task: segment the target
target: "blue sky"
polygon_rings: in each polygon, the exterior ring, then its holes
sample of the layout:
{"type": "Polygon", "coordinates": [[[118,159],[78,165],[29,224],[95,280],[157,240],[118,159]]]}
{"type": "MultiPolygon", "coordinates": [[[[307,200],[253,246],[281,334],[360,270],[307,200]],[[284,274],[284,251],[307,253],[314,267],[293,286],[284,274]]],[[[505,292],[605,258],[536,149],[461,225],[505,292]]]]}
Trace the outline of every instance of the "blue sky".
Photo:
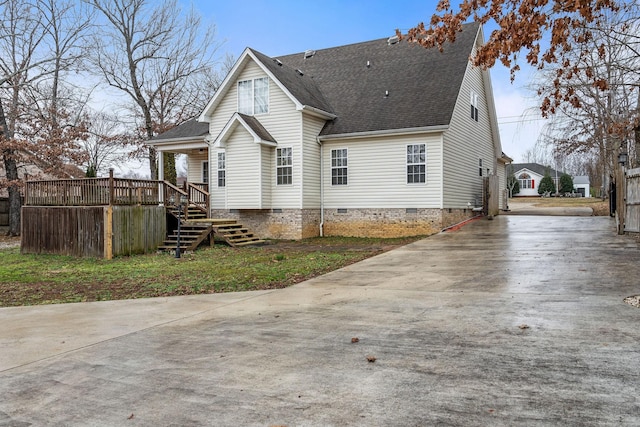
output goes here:
{"type": "MultiPolygon", "coordinates": [[[[392,36],[397,28],[404,31],[424,20],[428,22],[435,9],[437,2],[432,0],[383,1],[379,0],[298,0],[294,1],[278,0],[256,0],[228,1],[196,0],[192,3],[205,20],[216,25],[217,39],[225,42],[219,51],[220,57],[228,52],[238,57],[245,47],[251,47],[269,56],[275,56],[299,52],[309,49],[320,49],[392,36]]],[[[522,120],[523,113],[536,105],[536,98],[525,88],[533,73],[526,67],[518,74],[514,84],[510,83],[508,70],[501,66],[496,66],[491,73],[503,150],[517,162],[522,160],[521,155],[535,144],[543,122],[538,120],[522,120]]],[[[492,29],[488,25],[485,29],[485,39],[492,29]]],[[[191,3],[187,0],[180,0],[187,8],[191,3]]]]}

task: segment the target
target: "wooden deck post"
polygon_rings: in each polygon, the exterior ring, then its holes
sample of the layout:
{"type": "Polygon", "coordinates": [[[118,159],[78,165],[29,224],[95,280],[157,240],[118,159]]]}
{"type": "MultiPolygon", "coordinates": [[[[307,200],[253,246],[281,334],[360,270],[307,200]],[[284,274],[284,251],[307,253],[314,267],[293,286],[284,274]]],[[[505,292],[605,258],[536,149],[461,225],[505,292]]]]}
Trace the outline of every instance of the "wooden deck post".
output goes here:
{"type": "Polygon", "coordinates": [[[113,259],[113,206],[106,206],[104,218],[104,259],[109,260],[113,259]]]}
{"type": "Polygon", "coordinates": [[[114,203],[115,199],[114,178],[114,172],[113,168],[109,168],[109,204],[111,207],[114,203]]]}

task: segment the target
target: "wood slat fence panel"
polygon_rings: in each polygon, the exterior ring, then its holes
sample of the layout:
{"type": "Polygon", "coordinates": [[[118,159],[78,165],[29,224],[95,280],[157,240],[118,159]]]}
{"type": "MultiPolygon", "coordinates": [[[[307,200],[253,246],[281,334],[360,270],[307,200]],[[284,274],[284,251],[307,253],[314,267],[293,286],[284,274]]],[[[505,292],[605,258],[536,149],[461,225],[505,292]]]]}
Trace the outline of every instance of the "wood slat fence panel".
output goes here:
{"type": "Polygon", "coordinates": [[[626,170],[626,200],[625,223],[624,222],[625,231],[630,232],[640,233],[640,168],[626,170]]]}

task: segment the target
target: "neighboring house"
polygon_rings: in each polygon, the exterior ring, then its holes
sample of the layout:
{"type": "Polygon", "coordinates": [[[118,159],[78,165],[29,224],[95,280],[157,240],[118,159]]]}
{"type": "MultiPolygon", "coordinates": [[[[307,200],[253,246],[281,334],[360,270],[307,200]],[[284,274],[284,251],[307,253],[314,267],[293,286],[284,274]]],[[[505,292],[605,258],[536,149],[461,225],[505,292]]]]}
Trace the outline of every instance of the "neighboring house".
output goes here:
{"type": "Polygon", "coordinates": [[[557,171],[553,168],[535,163],[514,163],[507,166],[507,173],[509,174],[513,173],[516,178],[519,182],[520,188],[520,192],[512,196],[515,197],[539,196],[538,190],[540,182],[547,172],[551,176],[557,189],[558,182],[561,176],[565,172],[557,171]]]}
{"type": "Polygon", "coordinates": [[[580,194],[584,197],[591,197],[590,190],[590,180],[588,176],[574,176],[573,179],[573,186],[575,191],[580,194]]]}
{"type": "MultiPolygon", "coordinates": [[[[539,196],[538,190],[540,181],[547,172],[550,175],[557,189],[560,177],[566,172],[558,171],[548,166],[544,166],[537,163],[522,163],[518,164],[514,163],[507,166],[507,175],[513,173],[516,178],[519,182],[520,188],[520,192],[513,197],[539,196]]],[[[571,178],[573,179],[573,185],[575,192],[580,194],[584,197],[590,197],[590,181],[588,176],[576,176],[571,178]]]]}
{"type": "Polygon", "coordinates": [[[482,202],[483,179],[491,174],[499,184],[498,197],[501,207],[506,179],[505,163],[511,160],[502,153],[489,72],[471,65],[469,58],[483,42],[483,32],[479,24],[465,24],[455,43],[446,45],[444,52],[398,41],[396,37],[272,58],[247,47],[197,121],[188,122],[149,141],[161,155],[165,152],[186,153],[189,182],[208,182],[211,199],[211,217],[236,217],[262,237],[295,239],[319,235],[380,236],[428,235],[475,215],[471,208],[482,202]]]}

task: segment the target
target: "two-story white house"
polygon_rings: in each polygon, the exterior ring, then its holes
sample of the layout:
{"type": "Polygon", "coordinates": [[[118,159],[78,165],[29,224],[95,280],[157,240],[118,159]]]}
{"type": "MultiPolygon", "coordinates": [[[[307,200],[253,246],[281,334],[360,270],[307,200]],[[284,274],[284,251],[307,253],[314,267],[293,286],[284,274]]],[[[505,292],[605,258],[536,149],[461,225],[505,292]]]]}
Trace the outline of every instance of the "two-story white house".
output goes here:
{"type": "Polygon", "coordinates": [[[160,152],[186,153],[189,181],[207,183],[211,200],[211,217],[237,218],[262,237],[295,239],[319,235],[384,236],[428,235],[475,215],[472,209],[482,199],[484,178],[496,174],[500,181],[500,203],[506,179],[505,164],[509,159],[502,153],[489,72],[471,64],[470,58],[483,40],[482,28],[477,24],[466,24],[454,43],[446,45],[443,52],[390,38],[282,56],[270,57],[247,47],[196,122],[188,122],[149,141],[160,152]]]}

